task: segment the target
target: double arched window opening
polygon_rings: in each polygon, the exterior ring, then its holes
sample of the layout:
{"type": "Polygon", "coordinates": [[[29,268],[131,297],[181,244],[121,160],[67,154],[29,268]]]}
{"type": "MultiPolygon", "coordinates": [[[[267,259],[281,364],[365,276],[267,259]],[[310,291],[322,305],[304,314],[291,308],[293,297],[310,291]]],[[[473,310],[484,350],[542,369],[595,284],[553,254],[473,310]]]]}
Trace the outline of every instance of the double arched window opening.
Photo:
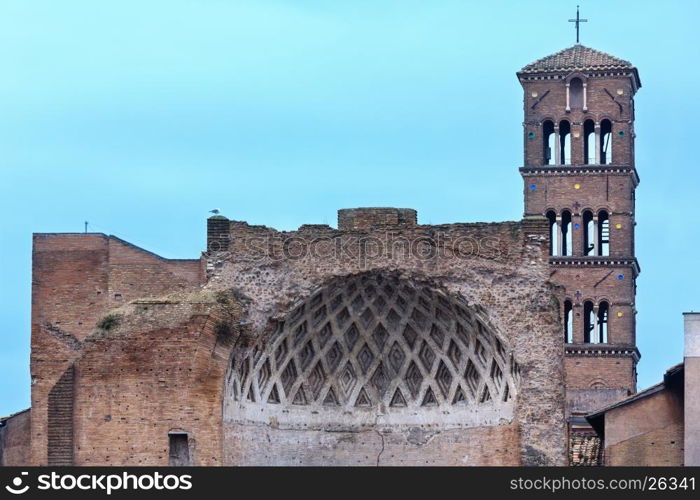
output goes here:
{"type": "MultiPolygon", "coordinates": [[[[584,343],[597,344],[604,343],[608,343],[608,325],[609,311],[610,307],[608,302],[604,300],[595,305],[593,301],[585,301],[583,304],[583,339],[584,343]]],[[[574,320],[573,305],[572,301],[567,299],[564,303],[563,325],[564,329],[564,341],[569,344],[574,343],[574,320]]]]}
{"type": "MultiPolygon", "coordinates": [[[[583,146],[582,150],[583,158],[577,163],[586,164],[607,165],[612,163],[612,122],[608,119],[604,119],[597,125],[593,119],[586,119],[583,124],[583,132],[582,136],[583,146]]],[[[572,124],[567,120],[561,120],[557,125],[551,120],[546,120],[542,123],[543,153],[543,165],[565,165],[572,164],[572,124]]]]}
{"type": "MultiPolygon", "coordinates": [[[[610,222],[609,213],[605,210],[599,210],[596,215],[590,210],[584,210],[582,214],[582,227],[583,235],[581,256],[610,256],[610,222]]],[[[550,210],[545,214],[549,223],[549,256],[574,256],[573,233],[574,227],[579,228],[578,224],[574,225],[571,211],[563,209],[559,217],[554,210],[550,210]]]]}

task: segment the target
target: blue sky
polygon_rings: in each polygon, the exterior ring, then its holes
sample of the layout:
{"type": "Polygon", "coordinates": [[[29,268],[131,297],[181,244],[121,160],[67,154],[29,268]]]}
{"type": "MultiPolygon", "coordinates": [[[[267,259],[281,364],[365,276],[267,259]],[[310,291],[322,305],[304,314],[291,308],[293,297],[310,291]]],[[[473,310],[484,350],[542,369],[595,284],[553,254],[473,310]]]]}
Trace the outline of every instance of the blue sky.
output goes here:
{"type": "MultiPolygon", "coordinates": [[[[228,217],[289,230],[305,223],[335,223],[337,208],[360,206],[398,206],[418,209],[420,223],[517,220],[522,216],[522,92],[514,73],[526,63],[574,44],[574,1],[316,1],[153,0],[145,1],[0,0],[0,303],[0,415],[29,406],[29,353],[31,232],[80,232],[86,219],[92,230],[113,234],[169,258],[194,258],[204,249],[207,211],[217,207],[228,217]]],[[[694,118],[700,114],[698,49],[700,4],[694,1],[582,1],[582,43],[632,61],[639,68],[643,86],[636,98],[637,165],[642,181],[637,193],[637,250],[643,272],[638,282],[638,343],[644,357],[639,366],[641,388],[659,381],[665,368],[682,360],[682,311],[700,310],[697,258],[700,234],[693,222],[700,179],[694,118]]]]}

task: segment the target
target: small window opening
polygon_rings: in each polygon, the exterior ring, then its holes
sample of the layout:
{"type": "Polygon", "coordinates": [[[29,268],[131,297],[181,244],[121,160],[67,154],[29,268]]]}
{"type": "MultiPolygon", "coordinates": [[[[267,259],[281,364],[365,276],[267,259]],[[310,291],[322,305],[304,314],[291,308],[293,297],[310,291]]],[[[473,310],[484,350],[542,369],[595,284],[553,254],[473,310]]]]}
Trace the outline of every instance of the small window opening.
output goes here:
{"type": "Polygon", "coordinates": [[[569,299],[564,302],[564,335],[566,343],[573,343],[573,310],[572,303],[569,299]]]}
{"type": "Polygon", "coordinates": [[[562,256],[569,256],[573,255],[572,250],[572,233],[571,229],[572,217],[571,212],[566,210],[562,212],[561,223],[561,252],[562,256]]]}
{"type": "Polygon", "coordinates": [[[598,215],[598,256],[609,256],[610,248],[610,230],[609,217],[607,211],[601,210],[598,215]]]}
{"type": "Polygon", "coordinates": [[[552,256],[558,256],[558,227],[556,217],[556,213],[553,211],[548,211],[546,216],[549,221],[549,237],[550,242],[549,255],[552,256]]]}
{"type": "Polygon", "coordinates": [[[595,126],[593,120],[588,119],[584,123],[583,137],[584,141],[584,164],[595,164],[595,126]]]}
{"type": "Polygon", "coordinates": [[[612,124],[610,120],[604,119],[601,123],[600,132],[601,136],[600,147],[600,164],[612,164],[612,124]]]}
{"type": "Polygon", "coordinates": [[[543,131],[542,135],[543,139],[543,164],[548,165],[552,164],[553,160],[554,142],[555,138],[554,129],[554,123],[548,120],[543,123],[543,131]]]}
{"type": "Polygon", "coordinates": [[[559,130],[560,152],[560,164],[571,164],[571,127],[569,122],[565,120],[560,121],[559,130]]]}
{"type": "Polygon", "coordinates": [[[188,433],[169,433],[169,466],[191,466],[188,438],[188,433]]]}
{"type": "Polygon", "coordinates": [[[591,256],[595,255],[595,225],[592,211],[587,210],[582,213],[583,225],[583,250],[585,256],[591,256]]]}
{"type": "Polygon", "coordinates": [[[598,343],[607,343],[608,331],[608,314],[609,306],[607,302],[604,301],[599,304],[598,310],[597,321],[597,339],[596,339],[598,343]]]}
{"type": "Polygon", "coordinates": [[[569,86],[570,98],[570,109],[581,109],[583,106],[583,81],[579,78],[573,78],[570,82],[569,86]]]}
{"type": "Polygon", "coordinates": [[[594,330],[595,326],[595,316],[593,310],[593,303],[590,301],[586,301],[584,304],[584,343],[595,343],[593,338],[595,334],[594,330]]]}

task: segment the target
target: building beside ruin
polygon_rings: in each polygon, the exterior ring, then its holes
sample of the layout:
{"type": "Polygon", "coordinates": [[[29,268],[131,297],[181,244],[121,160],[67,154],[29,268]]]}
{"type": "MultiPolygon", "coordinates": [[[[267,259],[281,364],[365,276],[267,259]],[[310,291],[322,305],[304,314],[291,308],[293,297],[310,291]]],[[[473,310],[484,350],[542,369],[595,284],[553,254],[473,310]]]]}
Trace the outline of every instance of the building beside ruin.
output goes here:
{"type": "Polygon", "coordinates": [[[700,313],[684,312],[684,361],[668,369],[659,383],[624,399],[592,413],[586,417],[601,439],[604,446],[604,464],[614,466],[629,465],[652,466],[696,466],[700,464],[700,394],[695,384],[700,378],[700,313]]]}
{"type": "Polygon", "coordinates": [[[578,44],[525,66],[517,75],[524,92],[523,220],[513,222],[422,225],[411,208],[362,208],[339,210],[337,227],[308,224],[288,233],[215,215],[207,220],[207,247],[197,260],[167,260],[118,238],[102,234],[34,234],[32,281],[32,405],[22,425],[6,425],[3,440],[15,444],[4,462],[58,465],[529,465],[600,464],[603,460],[598,421],[585,417],[636,393],[635,291],[639,268],[634,249],[636,171],[634,149],[634,96],[641,85],[637,69],[627,61],[578,44]]]}

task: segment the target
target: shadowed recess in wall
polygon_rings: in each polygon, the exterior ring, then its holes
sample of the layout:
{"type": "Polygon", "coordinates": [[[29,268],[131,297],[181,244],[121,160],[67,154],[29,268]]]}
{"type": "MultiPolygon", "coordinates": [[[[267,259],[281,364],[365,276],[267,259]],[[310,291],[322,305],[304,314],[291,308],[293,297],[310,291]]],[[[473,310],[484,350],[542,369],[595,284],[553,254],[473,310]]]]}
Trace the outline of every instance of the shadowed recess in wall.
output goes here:
{"type": "Polygon", "coordinates": [[[380,274],[364,274],[339,279],[300,302],[278,326],[271,338],[253,348],[241,349],[233,358],[229,381],[229,396],[243,406],[269,405],[354,410],[383,408],[389,411],[436,407],[469,407],[481,405],[509,405],[516,393],[519,375],[517,364],[477,310],[460,299],[425,285],[380,274]]]}

